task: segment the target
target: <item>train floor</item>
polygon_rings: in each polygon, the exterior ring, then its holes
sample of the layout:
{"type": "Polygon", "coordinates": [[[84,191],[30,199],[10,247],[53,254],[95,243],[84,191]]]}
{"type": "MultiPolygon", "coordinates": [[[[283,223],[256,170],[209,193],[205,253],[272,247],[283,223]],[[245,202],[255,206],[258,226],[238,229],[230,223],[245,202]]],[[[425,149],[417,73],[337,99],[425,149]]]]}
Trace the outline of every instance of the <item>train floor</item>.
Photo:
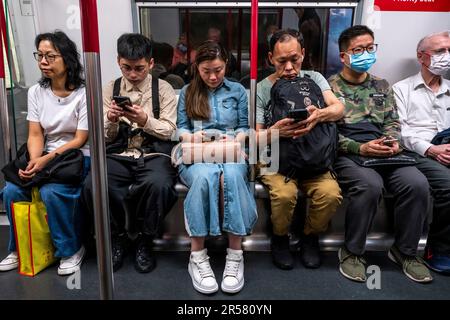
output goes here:
{"type": "MultiPolygon", "coordinates": [[[[407,278],[397,266],[389,260],[385,252],[368,252],[366,256],[369,265],[375,265],[380,268],[379,279],[371,278],[370,283],[377,288],[369,289],[365,283],[357,283],[346,279],[338,272],[337,252],[323,252],[323,265],[318,269],[312,270],[303,268],[297,256],[295,268],[289,271],[278,270],[272,263],[270,252],[245,252],[245,287],[240,293],[233,295],[225,294],[220,291],[208,297],[194,290],[187,270],[188,252],[165,252],[156,252],[158,266],[149,274],[139,274],[134,269],[132,256],[127,257],[123,267],[114,274],[114,299],[155,300],[272,300],[335,300],[362,299],[367,300],[390,299],[394,300],[413,299],[435,300],[450,299],[450,277],[433,273],[434,281],[425,285],[415,283],[407,278]]],[[[95,256],[91,254],[85,259],[78,279],[58,276],[56,264],[33,277],[19,275],[16,271],[0,272],[0,299],[51,299],[72,300],[85,299],[90,300],[99,298],[99,279],[95,256]]],[[[217,279],[221,279],[225,260],[225,252],[210,252],[212,266],[217,279]]],[[[7,253],[8,226],[0,226],[0,255],[2,259],[7,253]]]]}

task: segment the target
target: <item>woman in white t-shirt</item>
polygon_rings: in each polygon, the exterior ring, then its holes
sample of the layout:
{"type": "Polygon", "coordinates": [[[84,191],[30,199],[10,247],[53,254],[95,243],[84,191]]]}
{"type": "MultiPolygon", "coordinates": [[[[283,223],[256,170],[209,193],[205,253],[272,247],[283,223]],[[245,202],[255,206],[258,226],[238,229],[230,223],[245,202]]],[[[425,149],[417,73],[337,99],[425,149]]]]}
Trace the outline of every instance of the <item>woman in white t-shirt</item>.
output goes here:
{"type": "MultiPolygon", "coordinates": [[[[84,169],[86,174],[89,168],[88,126],[85,89],[82,74],[82,68],[76,46],[62,31],[37,35],[35,42],[37,51],[34,56],[42,73],[42,77],[37,84],[31,87],[28,92],[28,113],[29,131],[27,143],[30,160],[25,170],[19,169],[18,176],[25,181],[30,180],[35,174],[43,169],[49,161],[66,150],[74,148],[80,148],[85,156],[84,169]]],[[[84,256],[85,250],[80,241],[80,213],[78,201],[82,187],[57,183],[49,183],[39,187],[40,195],[47,208],[48,221],[52,239],[56,249],[55,256],[61,258],[58,270],[58,275],[67,275],[78,271],[84,256]]],[[[19,261],[12,224],[10,203],[20,201],[31,201],[30,188],[23,188],[7,181],[4,191],[3,198],[10,223],[10,236],[9,249],[10,253],[0,264],[0,271],[6,271],[16,269],[19,261]]]]}

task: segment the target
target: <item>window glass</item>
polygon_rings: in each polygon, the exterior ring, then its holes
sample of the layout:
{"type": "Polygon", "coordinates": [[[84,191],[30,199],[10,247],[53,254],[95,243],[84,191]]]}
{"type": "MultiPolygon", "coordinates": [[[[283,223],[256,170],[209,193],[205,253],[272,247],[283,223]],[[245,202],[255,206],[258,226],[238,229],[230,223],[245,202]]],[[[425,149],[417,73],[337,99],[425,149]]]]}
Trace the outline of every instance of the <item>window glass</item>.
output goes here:
{"type": "Polygon", "coordinates": [[[343,30],[344,30],[352,25],[353,15],[353,9],[330,9],[329,12],[330,12],[329,25],[327,32],[328,39],[327,42],[327,48],[326,67],[325,74],[326,78],[340,71],[342,67],[339,56],[339,52],[338,39],[343,30]]]}
{"type": "MultiPolygon", "coordinates": [[[[157,43],[157,47],[172,48],[172,63],[165,62],[164,73],[159,73],[166,77],[166,73],[178,75],[187,84],[190,80],[190,69],[196,54],[196,49],[204,40],[211,39],[221,42],[229,53],[229,62],[227,70],[227,77],[240,82],[249,89],[250,53],[250,20],[251,16],[249,8],[220,7],[214,8],[178,8],[140,7],[140,20],[141,32],[157,43]]],[[[340,65],[338,51],[335,46],[337,38],[342,30],[351,25],[354,8],[337,9],[331,8],[304,8],[300,7],[290,8],[259,8],[258,27],[258,82],[274,71],[267,58],[270,37],[273,32],[281,28],[290,28],[302,31],[305,41],[305,56],[302,69],[319,71],[325,75],[333,74],[340,65]]],[[[167,60],[166,50],[164,54],[167,60]]]]}

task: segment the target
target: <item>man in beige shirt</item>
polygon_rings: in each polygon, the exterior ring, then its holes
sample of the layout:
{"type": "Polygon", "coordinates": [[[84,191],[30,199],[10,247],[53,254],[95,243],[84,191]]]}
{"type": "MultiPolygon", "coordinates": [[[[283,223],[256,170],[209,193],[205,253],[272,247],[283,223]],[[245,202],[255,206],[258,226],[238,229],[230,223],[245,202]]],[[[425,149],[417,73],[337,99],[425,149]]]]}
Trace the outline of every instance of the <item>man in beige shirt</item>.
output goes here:
{"type": "MultiPolygon", "coordinates": [[[[141,34],[124,34],[118,40],[118,63],[123,76],[115,81],[111,81],[103,90],[103,99],[105,134],[107,145],[107,159],[109,200],[111,223],[113,268],[116,272],[122,265],[124,257],[130,245],[129,235],[138,234],[135,257],[135,267],[138,272],[150,272],[157,265],[152,252],[152,240],[158,234],[163,219],[175,202],[177,197],[174,187],[176,180],[176,172],[171,165],[170,156],[171,144],[170,139],[176,129],[177,101],[175,93],[171,86],[165,81],[153,78],[149,73],[153,66],[152,47],[150,40],[141,34]],[[158,97],[153,97],[153,92],[158,92],[158,97]]],[[[83,194],[87,209],[92,211],[92,195],[94,197],[89,174],[83,194]]]]}

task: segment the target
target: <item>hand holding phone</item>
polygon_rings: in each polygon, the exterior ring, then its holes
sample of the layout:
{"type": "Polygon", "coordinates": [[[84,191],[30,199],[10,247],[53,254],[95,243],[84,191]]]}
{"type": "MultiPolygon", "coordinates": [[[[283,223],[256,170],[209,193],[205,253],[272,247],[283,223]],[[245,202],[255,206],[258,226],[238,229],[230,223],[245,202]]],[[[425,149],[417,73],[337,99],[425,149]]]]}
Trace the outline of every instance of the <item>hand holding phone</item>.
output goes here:
{"type": "Polygon", "coordinates": [[[288,116],[286,117],[294,119],[296,121],[302,121],[307,119],[309,115],[309,114],[308,110],[304,109],[293,109],[288,111],[288,116]]]}
{"type": "Polygon", "coordinates": [[[116,105],[120,107],[125,110],[132,106],[132,103],[129,97],[123,96],[113,96],[113,100],[115,101],[116,105]]]}
{"type": "Polygon", "coordinates": [[[398,142],[398,139],[396,139],[391,137],[387,137],[385,138],[387,139],[383,140],[383,144],[387,146],[391,147],[395,144],[394,143],[398,142]]]}

